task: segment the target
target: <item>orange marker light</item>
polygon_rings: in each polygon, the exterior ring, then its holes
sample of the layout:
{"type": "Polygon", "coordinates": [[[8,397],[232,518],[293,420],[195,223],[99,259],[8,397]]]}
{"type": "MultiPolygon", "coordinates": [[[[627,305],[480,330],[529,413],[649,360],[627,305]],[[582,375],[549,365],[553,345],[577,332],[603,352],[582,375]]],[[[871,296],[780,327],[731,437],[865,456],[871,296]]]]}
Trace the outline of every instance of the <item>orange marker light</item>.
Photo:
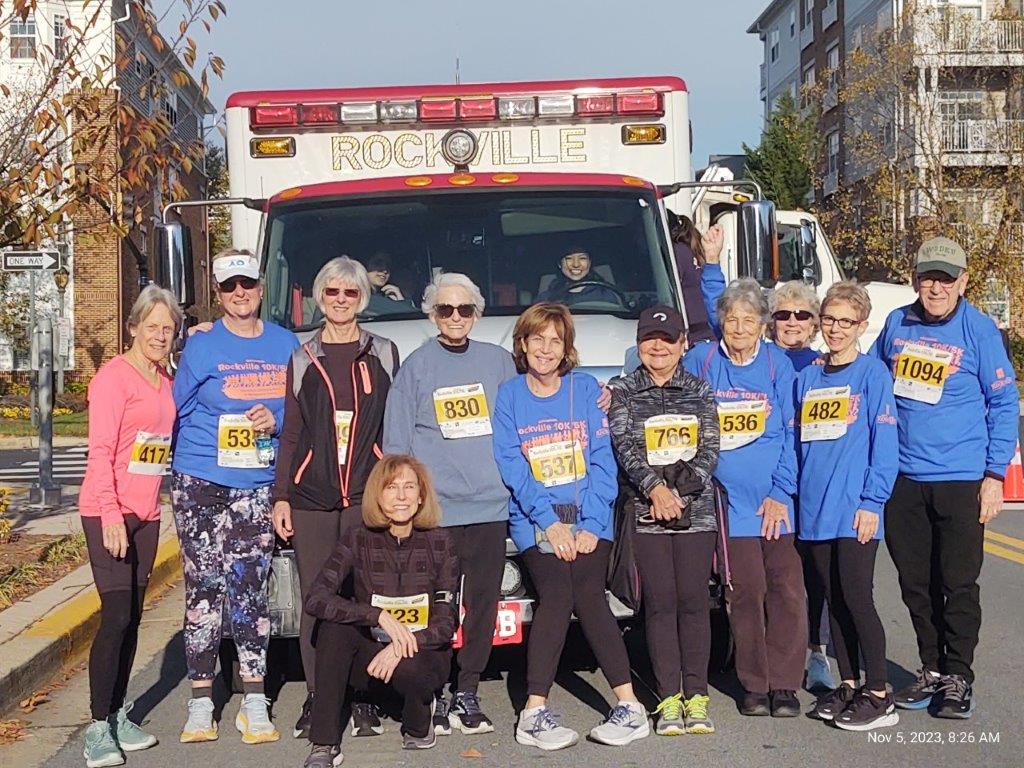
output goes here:
{"type": "Polygon", "coordinates": [[[517,174],[509,173],[500,173],[492,175],[491,180],[496,183],[505,184],[513,183],[519,180],[519,176],[517,174]]]}
{"type": "Polygon", "coordinates": [[[278,199],[283,200],[287,200],[292,199],[299,196],[302,191],[302,187],[295,187],[284,190],[277,195],[278,199]]]}
{"type": "Polygon", "coordinates": [[[466,186],[474,184],[476,180],[475,176],[468,174],[457,174],[450,177],[448,180],[450,184],[461,186],[466,186]]]}
{"type": "Polygon", "coordinates": [[[625,184],[633,186],[647,186],[647,182],[644,180],[636,177],[630,176],[624,176],[621,181],[625,184]]]}
{"type": "Polygon", "coordinates": [[[405,179],[405,185],[412,187],[425,187],[431,185],[433,180],[429,177],[423,176],[415,176],[405,179]]]}

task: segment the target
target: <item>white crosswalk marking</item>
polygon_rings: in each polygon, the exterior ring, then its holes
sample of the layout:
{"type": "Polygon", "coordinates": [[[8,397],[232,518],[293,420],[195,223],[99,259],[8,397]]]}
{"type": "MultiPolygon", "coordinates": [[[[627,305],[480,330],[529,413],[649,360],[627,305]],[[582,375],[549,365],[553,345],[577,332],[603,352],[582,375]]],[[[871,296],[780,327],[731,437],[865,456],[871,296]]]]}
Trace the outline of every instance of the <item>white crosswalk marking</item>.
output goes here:
{"type": "MultiPolygon", "coordinates": [[[[88,450],[88,446],[72,446],[64,448],[58,447],[54,448],[53,461],[53,474],[54,478],[70,485],[80,485],[85,474],[88,450]]],[[[0,469],[0,483],[32,483],[38,480],[39,472],[38,458],[33,460],[21,462],[18,466],[0,469]]]]}

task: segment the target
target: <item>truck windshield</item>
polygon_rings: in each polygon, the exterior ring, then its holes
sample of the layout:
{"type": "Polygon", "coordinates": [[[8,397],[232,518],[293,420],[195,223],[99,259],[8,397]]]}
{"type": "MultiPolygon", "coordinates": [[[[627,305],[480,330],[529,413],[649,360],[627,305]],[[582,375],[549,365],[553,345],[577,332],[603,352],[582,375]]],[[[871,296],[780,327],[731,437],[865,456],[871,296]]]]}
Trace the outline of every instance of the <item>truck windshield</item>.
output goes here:
{"type": "Polygon", "coordinates": [[[669,266],[669,250],[660,225],[658,204],[652,192],[633,190],[548,190],[503,188],[426,194],[402,193],[374,198],[303,200],[279,205],[270,212],[262,252],[267,277],[263,316],[286,327],[298,329],[319,323],[323,317],[312,295],[312,283],[319,270],[331,258],[344,254],[361,262],[369,272],[373,292],[361,321],[423,319],[420,303],[425,287],[438,272],[465,273],[481,288],[489,315],[516,315],[538,300],[562,301],[576,313],[608,314],[635,319],[643,308],[660,302],[678,307],[669,266]]]}

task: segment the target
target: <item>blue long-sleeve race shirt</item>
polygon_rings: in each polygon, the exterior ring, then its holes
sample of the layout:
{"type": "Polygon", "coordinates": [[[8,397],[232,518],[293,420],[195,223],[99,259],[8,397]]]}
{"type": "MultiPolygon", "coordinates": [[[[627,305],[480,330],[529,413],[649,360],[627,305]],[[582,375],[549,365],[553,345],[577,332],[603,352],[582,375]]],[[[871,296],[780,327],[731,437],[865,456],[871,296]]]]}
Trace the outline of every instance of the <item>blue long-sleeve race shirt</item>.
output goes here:
{"type": "Polygon", "coordinates": [[[793,396],[795,376],[792,364],[779,348],[769,342],[760,342],[755,356],[746,365],[737,365],[730,360],[721,345],[702,343],[689,350],[683,361],[684,369],[710,383],[719,411],[721,450],[715,475],[727,490],[729,499],[729,536],[734,537],[756,537],[761,535],[762,518],[755,513],[767,496],[788,506],[792,522],[793,497],[797,489],[796,455],[793,440],[793,396]]]}
{"type": "MultiPolygon", "coordinates": [[[[807,540],[825,540],[857,537],[852,523],[859,509],[882,515],[897,475],[899,459],[895,398],[892,393],[892,381],[884,365],[873,356],[859,355],[853,362],[836,370],[820,365],[807,366],[797,377],[796,438],[799,449],[799,506],[797,526],[799,538],[807,540]]],[[[884,538],[883,517],[874,538],[884,538]]]]}
{"type": "Polygon", "coordinates": [[[721,331],[717,314],[717,301],[726,288],[725,276],[720,264],[707,263],[703,267],[701,273],[700,288],[709,323],[717,337],[721,338],[721,331]]]}
{"type": "Polygon", "coordinates": [[[588,374],[572,372],[562,378],[559,392],[547,397],[538,397],[529,390],[524,374],[503,383],[498,390],[493,423],[493,447],[500,475],[512,494],[509,510],[510,535],[521,552],[536,545],[536,533],[559,521],[554,504],[578,504],[577,526],[607,540],[613,540],[613,504],[617,494],[616,469],[607,417],[596,404],[599,393],[598,381],[588,374]]]}
{"type": "Polygon", "coordinates": [[[895,389],[898,419],[900,454],[900,473],[917,482],[977,480],[986,475],[1002,479],[1013,456],[1018,433],[1019,399],[1014,371],[994,322],[962,298],[953,314],[939,322],[926,322],[920,302],[892,311],[871,352],[887,364],[896,382],[895,389]]]}

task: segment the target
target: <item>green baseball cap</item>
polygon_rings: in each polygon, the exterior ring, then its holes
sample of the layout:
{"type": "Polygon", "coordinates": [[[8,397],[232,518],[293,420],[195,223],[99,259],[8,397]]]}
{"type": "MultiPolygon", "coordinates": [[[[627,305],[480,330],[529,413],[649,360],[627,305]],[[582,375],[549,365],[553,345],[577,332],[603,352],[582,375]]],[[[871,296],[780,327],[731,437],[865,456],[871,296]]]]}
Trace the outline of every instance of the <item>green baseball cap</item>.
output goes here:
{"type": "Polygon", "coordinates": [[[917,251],[915,262],[915,274],[937,271],[942,272],[956,278],[966,271],[967,265],[967,260],[965,251],[957,242],[945,237],[934,237],[924,242],[917,251]]]}

